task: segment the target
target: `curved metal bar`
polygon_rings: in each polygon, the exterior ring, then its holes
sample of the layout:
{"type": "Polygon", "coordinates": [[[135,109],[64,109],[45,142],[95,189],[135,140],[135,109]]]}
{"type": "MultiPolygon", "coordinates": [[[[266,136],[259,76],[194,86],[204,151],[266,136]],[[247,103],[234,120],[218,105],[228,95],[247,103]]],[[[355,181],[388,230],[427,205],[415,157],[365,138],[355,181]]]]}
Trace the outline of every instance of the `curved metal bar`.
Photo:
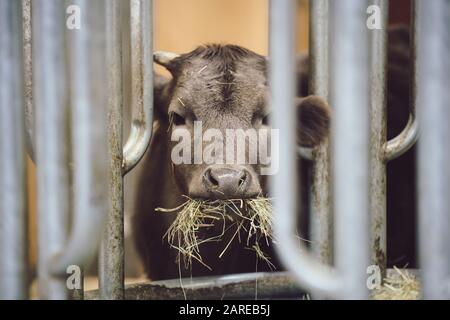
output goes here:
{"type": "Polygon", "coordinates": [[[411,51],[411,70],[412,74],[410,115],[407,124],[401,133],[396,137],[385,144],[385,161],[390,161],[402,155],[410,149],[416,142],[419,136],[419,126],[416,117],[416,108],[417,74],[416,70],[417,68],[416,32],[415,11],[415,4],[412,7],[412,19],[410,35],[411,51]]]}
{"type": "Polygon", "coordinates": [[[108,173],[106,164],[108,161],[106,131],[106,110],[107,98],[105,50],[106,29],[105,22],[105,8],[106,0],[89,1],[85,0],[79,0],[75,2],[85,14],[81,16],[82,28],[70,34],[72,38],[70,42],[70,56],[72,103],[72,111],[71,118],[74,171],[74,214],[70,236],[65,247],[56,255],[52,257],[49,267],[53,275],[64,275],[69,265],[88,266],[97,253],[105,222],[107,211],[108,187],[107,181],[108,173]]]}
{"type": "Polygon", "coordinates": [[[273,115],[274,128],[280,128],[279,163],[279,171],[273,178],[274,211],[277,213],[274,227],[278,253],[285,266],[292,271],[302,287],[322,297],[337,297],[363,299],[369,297],[366,285],[366,269],[369,263],[369,203],[368,199],[369,179],[369,83],[368,79],[369,51],[366,42],[368,31],[365,27],[365,19],[366,3],[358,0],[341,0],[339,4],[331,3],[330,13],[332,28],[331,38],[335,40],[331,60],[332,72],[331,101],[336,111],[333,131],[335,140],[333,145],[334,157],[333,163],[336,222],[336,268],[318,262],[307,250],[304,245],[295,240],[296,223],[294,219],[298,206],[296,202],[297,182],[291,177],[296,175],[296,163],[293,149],[294,139],[295,118],[293,113],[294,77],[291,67],[294,63],[293,32],[295,7],[290,0],[271,1],[270,46],[272,64],[270,68],[272,96],[275,111],[273,115]],[[349,92],[353,93],[349,100],[349,92]]]}
{"type": "Polygon", "coordinates": [[[131,0],[130,16],[131,22],[131,72],[132,84],[131,103],[133,108],[132,115],[132,125],[129,137],[124,147],[123,156],[123,173],[125,174],[135,167],[144,154],[149,144],[152,133],[153,109],[153,72],[152,21],[151,12],[152,0],[131,0]]]}
{"type": "MultiPolygon", "coordinates": [[[[385,157],[386,161],[390,161],[402,155],[410,149],[416,142],[419,136],[419,132],[417,120],[415,114],[415,110],[412,110],[409,117],[408,122],[406,126],[402,132],[396,137],[385,144],[385,157]]],[[[412,104],[414,107],[414,102],[412,104]]]]}
{"type": "Polygon", "coordinates": [[[274,198],[274,210],[277,214],[274,227],[275,235],[277,242],[277,250],[282,261],[287,268],[292,271],[296,279],[302,287],[322,296],[335,295],[343,285],[336,276],[334,269],[317,261],[295,237],[296,231],[295,213],[297,209],[297,182],[292,177],[296,175],[295,139],[294,134],[295,130],[294,101],[295,90],[294,85],[295,79],[292,67],[294,63],[294,2],[287,0],[278,1],[271,1],[270,14],[270,82],[272,94],[272,102],[275,107],[272,119],[274,128],[284,128],[279,130],[279,172],[272,177],[272,190],[274,198]]]}

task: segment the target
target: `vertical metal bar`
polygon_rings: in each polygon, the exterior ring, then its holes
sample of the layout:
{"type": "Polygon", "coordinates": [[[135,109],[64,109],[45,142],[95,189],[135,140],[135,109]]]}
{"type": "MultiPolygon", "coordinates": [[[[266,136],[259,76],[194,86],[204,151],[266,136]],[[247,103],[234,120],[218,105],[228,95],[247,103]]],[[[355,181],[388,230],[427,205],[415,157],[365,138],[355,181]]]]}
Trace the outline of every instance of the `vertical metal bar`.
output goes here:
{"type": "MultiPolygon", "coordinates": [[[[295,9],[295,5],[293,1],[287,0],[276,1],[272,0],[270,8],[270,76],[270,83],[272,96],[273,114],[272,120],[273,122],[272,128],[279,129],[279,152],[278,156],[279,160],[279,170],[272,178],[272,194],[274,198],[274,205],[275,211],[279,214],[277,222],[281,223],[286,222],[281,215],[292,216],[297,209],[296,196],[298,193],[298,187],[296,181],[291,177],[296,177],[295,151],[294,147],[296,143],[294,138],[295,126],[296,126],[294,112],[295,81],[294,72],[295,59],[294,55],[295,35],[294,29],[295,21],[294,15],[295,9]]],[[[295,235],[293,226],[286,223],[285,227],[295,235]]]]}
{"type": "Polygon", "coordinates": [[[107,37],[107,52],[106,56],[108,72],[109,97],[108,108],[108,136],[109,158],[109,190],[110,194],[108,220],[103,237],[99,259],[99,279],[100,297],[103,299],[123,299],[124,295],[124,270],[123,209],[122,142],[122,106],[123,102],[122,85],[122,54],[120,0],[112,0],[107,7],[107,23],[109,31],[107,37]]]}
{"type": "Polygon", "coordinates": [[[447,56],[450,49],[450,0],[435,0],[433,1],[416,1],[417,59],[417,103],[419,122],[421,133],[418,148],[419,209],[420,261],[422,276],[423,296],[427,299],[450,299],[450,294],[450,169],[450,149],[448,145],[450,138],[450,128],[448,124],[450,117],[450,61],[447,56]]]}
{"type": "MultiPolygon", "coordinates": [[[[330,163],[329,142],[327,138],[315,151],[314,156],[315,159],[313,172],[311,229],[312,249],[321,262],[331,264],[332,260],[333,234],[333,219],[332,212],[330,178],[331,180],[330,163]]],[[[328,41],[328,22],[329,0],[316,0],[310,2],[310,32],[309,41],[310,71],[309,88],[310,94],[319,96],[326,101],[328,100],[329,80],[328,41]]]]}
{"type": "Polygon", "coordinates": [[[0,245],[0,299],[24,299],[28,298],[27,259],[27,212],[26,189],[26,172],[24,126],[23,114],[24,110],[22,59],[21,3],[18,1],[0,0],[0,128],[0,245]]]}
{"type": "Polygon", "coordinates": [[[68,152],[69,138],[67,133],[68,111],[68,97],[66,87],[66,75],[64,35],[65,15],[64,0],[35,0],[33,4],[33,45],[34,85],[36,112],[36,152],[38,187],[38,211],[39,249],[38,260],[39,294],[42,299],[65,299],[67,295],[65,279],[51,276],[50,271],[50,258],[63,250],[68,229],[69,209],[69,198],[68,152]]]}
{"type": "Polygon", "coordinates": [[[32,25],[31,21],[32,19],[31,15],[32,5],[31,0],[22,0],[22,17],[23,39],[23,62],[25,102],[25,107],[26,141],[28,153],[31,159],[34,161],[34,131],[33,100],[33,88],[32,53],[32,25]]]}
{"type": "Polygon", "coordinates": [[[342,280],[345,285],[341,296],[348,298],[363,299],[368,297],[368,292],[366,286],[366,271],[369,261],[369,121],[369,34],[366,25],[366,17],[367,1],[355,0],[340,0],[332,3],[331,18],[331,32],[330,37],[334,42],[331,48],[331,88],[330,92],[331,100],[334,110],[334,122],[332,127],[334,188],[336,247],[335,255],[337,267],[342,276],[342,280]]]}
{"type": "MultiPolygon", "coordinates": [[[[279,171],[272,177],[272,194],[274,198],[274,210],[278,215],[276,226],[280,235],[288,230],[295,235],[295,229],[289,218],[297,211],[296,195],[298,191],[296,180],[291,178],[297,176],[294,147],[296,143],[294,136],[295,129],[294,102],[295,88],[294,67],[295,63],[294,50],[295,38],[294,27],[295,23],[294,18],[295,5],[293,1],[287,0],[271,0],[270,5],[270,47],[270,82],[272,98],[273,114],[272,119],[272,127],[279,130],[278,154],[279,162],[279,171]]],[[[274,140],[273,144],[278,143],[274,140]]]]}
{"type": "Polygon", "coordinates": [[[386,88],[387,82],[387,29],[389,5],[387,0],[374,0],[370,2],[379,8],[381,13],[381,29],[374,29],[370,31],[370,46],[371,50],[370,71],[370,126],[371,130],[370,139],[370,206],[371,228],[371,263],[380,267],[384,275],[386,266],[386,161],[385,156],[386,130],[386,118],[387,96],[386,88]]]}
{"type": "MultiPolygon", "coordinates": [[[[122,117],[121,112],[122,92],[112,92],[111,101],[112,105],[109,114],[110,119],[109,128],[109,141],[110,155],[114,155],[115,160],[110,164],[110,184],[111,198],[109,219],[102,246],[101,269],[100,281],[101,285],[100,291],[103,299],[122,299],[124,295],[124,272],[123,181],[122,177],[138,163],[148,146],[150,140],[152,129],[153,101],[153,80],[152,15],[153,9],[151,0],[131,0],[130,4],[132,84],[132,96],[131,103],[133,107],[133,120],[130,135],[123,149],[123,156],[118,154],[122,139],[122,117]],[[122,170],[120,178],[118,172],[117,159],[122,160],[122,170]]],[[[120,39],[118,33],[121,27],[117,25],[118,19],[118,12],[111,11],[110,18],[110,24],[117,24],[111,28],[114,30],[109,43],[108,63],[114,67],[110,74],[110,90],[118,90],[121,85],[121,71],[117,70],[120,57],[120,39]]]]}

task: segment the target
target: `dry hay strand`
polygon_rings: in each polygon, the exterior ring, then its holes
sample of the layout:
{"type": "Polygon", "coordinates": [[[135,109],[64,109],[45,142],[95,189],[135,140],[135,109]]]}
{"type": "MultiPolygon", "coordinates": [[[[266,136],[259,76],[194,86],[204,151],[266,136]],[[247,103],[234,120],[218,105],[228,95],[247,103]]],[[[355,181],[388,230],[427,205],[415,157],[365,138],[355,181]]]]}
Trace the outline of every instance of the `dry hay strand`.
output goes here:
{"type": "Polygon", "coordinates": [[[168,213],[175,213],[176,217],[164,236],[172,248],[178,250],[177,263],[180,264],[182,260],[186,269],[191,269],[193,260],[195,260],[207,268],[212,270],[203,259],[200,250],[200,245],[209,242],[219,242],[225,234],[235,227],[234,232],[223,250],[218,256],[221,258],[235,239],[240,243],[243,242],[247,248],[254,250],[258,258],[266,262],[270,267],[274,267],[270,260],[261,249],[259,244],[260,240],[264,240],[268,246],[269,241],[272,237],[272,206],[269,198],[259,197],[251,199],[209,200],[193,199],[186,196],[187,200],[179,206],[171,209],[157,208],[156,211],[168,213]],[[213,228],[220,221],[224,222],[218,234],[208,238],[202,238],[199,231],[213,228]],[[246,239],[241,239],[241,231],[245,231],[246,239]]]}
{"type": "Polygon", "coordinates": [[[375,300],[420,300],[420,283],[416,276],[406,270],[401,270],[394,266],[395,273],[385,278],[383,284],[380,289],[377,289],[372,296],[375,300]]]}

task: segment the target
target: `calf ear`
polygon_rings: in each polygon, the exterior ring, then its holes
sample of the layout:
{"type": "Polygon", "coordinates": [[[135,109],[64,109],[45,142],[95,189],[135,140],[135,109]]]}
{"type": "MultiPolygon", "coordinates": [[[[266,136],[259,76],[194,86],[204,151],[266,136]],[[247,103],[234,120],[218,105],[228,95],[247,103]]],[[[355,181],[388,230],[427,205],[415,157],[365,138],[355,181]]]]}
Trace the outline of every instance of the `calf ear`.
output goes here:
{"type": "Polygon", "coordinates": [[[313,147],[319,144],[329,133],[331,115],[329,105],[324,100],[317,96],[310,95],[310,96],[300,98],[296,98],[297,114],[297,143],[305,147],[313,147]]]}
{"type": "Polygon", "coordinates": [[[174,62],[180,55],[175,53],[163,51],[155,51],[153,55],[154,62],[162,66],[163,66],[171,72],[173,68],[174,62]]]}

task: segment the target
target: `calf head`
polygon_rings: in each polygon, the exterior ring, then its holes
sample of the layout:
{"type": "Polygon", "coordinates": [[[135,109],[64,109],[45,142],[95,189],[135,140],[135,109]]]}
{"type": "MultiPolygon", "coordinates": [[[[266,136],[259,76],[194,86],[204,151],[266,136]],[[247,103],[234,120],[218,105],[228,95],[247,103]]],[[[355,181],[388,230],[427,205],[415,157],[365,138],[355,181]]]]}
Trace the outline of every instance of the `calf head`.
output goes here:
{"type": "MultiPolygon", "coordinates": [[[[156,112],[162,117],[166,117],[170,134],[180,130],[189,133],[191,141],[191,152],[186,156],[192,160],[188,163],[171,163],[176,183],[182,193],[192,198],[221,199],[238,199],[255,197],[266,192],[266,176],[260,174],[262,164],[258,161],[238,162],[239,154],[244,153],[244,159],[250,160],[249,152],[252,145],[260,143],[258,133],[264,130],[269,133],[270,98],[267,75],[267,58],[239,46],[229,45],[210,45],[200,47],[189,53],[180,55],[166,52],[157,52],[154,56],[155,62],[167,68],[172,75],[172,79],[165,84],[158,97],[161,101],[156,112]],[[223,149],[219,156],[216,148],[210,153],[214,161],[199,161],[195,158],[196,148],[201,148],[202,157],[211,145],[214,137],[214,143],[222,143],[223,149]],[[243,149],[238,146],[237,138],[243,136],[248,146],[243,149]],[[231,143],[226,138],[233,134],[236,139],[231,143]],[[214,132],[213,137],[206,137],[208,132],[214,132]],[[229,154],[233,154],[233,159],[226,159],[229,154]]],[[[312,147],[318,144],[328,133],[330,114],[326,102],[314,96],[296,98],[299,126],[298,143],[303,146],[312,147]]],[[[171,141],[173,149],[179,141],[171,141]]]]}

